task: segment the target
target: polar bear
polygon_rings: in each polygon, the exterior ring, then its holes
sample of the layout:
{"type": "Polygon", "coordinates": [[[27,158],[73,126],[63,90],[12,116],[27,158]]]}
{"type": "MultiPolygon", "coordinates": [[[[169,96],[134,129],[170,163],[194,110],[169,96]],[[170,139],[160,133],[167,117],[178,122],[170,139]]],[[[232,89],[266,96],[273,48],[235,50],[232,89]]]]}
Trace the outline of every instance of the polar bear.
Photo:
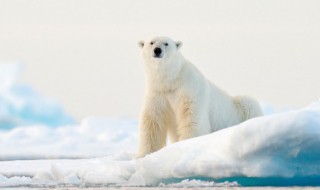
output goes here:
{"type": "Polygon", "coordinates": [[[232,97],[207,80],[196,67],[183,57],[179,50],[182,46],[182,42],[175,42],[171,39],[167,37],[157,37],[147,41],[140,41],[139,44],[142,49],[142,56],[144,60],[146,83],[146,88],[141,116],[139,125],[140,135],[138,151],[136,158],[144,157],[147,154],[157,151],[166,145],[167,133],[171,142],[175,142],[202,135],[208,134],[215,131],[238,124],[248,119],[262,115],[262,111],[258,103],[252,98],[245,96],[238,96],[232,97]]]}

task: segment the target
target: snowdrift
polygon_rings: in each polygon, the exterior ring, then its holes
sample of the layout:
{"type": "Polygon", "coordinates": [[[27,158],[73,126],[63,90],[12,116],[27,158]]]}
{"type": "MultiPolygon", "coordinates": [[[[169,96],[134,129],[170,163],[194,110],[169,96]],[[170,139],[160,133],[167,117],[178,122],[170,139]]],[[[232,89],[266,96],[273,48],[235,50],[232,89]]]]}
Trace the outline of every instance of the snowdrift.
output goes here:
{"type": "Polygon", "coordinates": [[[73,118],[64,112],[62,106],[55,101],[51,99],[43,97],[33,90],[34,89],[30,86],[19,82],[20,76],[23,70],[23,65],[16,63],[1,63],[0,66],[0,130],[9,129],[17,126],[38,124],[42,124],[48,126],[57,126],[69,124],[75,123],[74,122],[73,118]]]}
{"type": "Polygon", "coordinates": [[[207,135],[187,140],[167,146],[161,150],[138,160],[133,159],[133,153],[118,153],[107,157],[91,159],[69,160],[13,161],[0,162],[0,187],[3,181],[4,186],[12,186],[24,184],[68,184],[93,186],[97,184],[104,185],[129,186],[167,186],[171,184],[191,184],[218,185],[211,181],[220,182],[231,181],[223,184],[228,186],[237,184],[244,185],[320,185],[320,100],[304,109],[266,116],[252,119],[238,125],[207,135]]]}
{"type": "MultiPolygon", "coordinates": [[[[141,176],[147,184],[152,183],[156,183],[162,179],[183,178],[187,178],[193,176],[207,177],[215,179],[238,178],[245,182],[244,177],[253,178],[297,178],[295,183],[299,184],[298,177],[306,181],[305,177],[310,177],[309,182],[319,180],[320,172],[320,101],[307,108],[297,111],[293,111],[281,114],[253,119],[236,126],[205,136],[174,144],[158,152],[138,161],[138,166],[135,175],[141,176]],[[155,169],[156,164],[163,163],[159,168],[155,169]]],[[[272,179],[265,180],[271,183],[272,179]]],[[[316,182],[319,186],[320,181],[316,182]]]]}
{"type": "Polygon", "coordinates": [[[124,151],[131,152],[135,152],[138,140],[137,121],[135,120],[116,120],[103,118],[91,117],[83,120],[80,124],[55,127],[48,127],[43,125],[39,125],[16,127],[10,130],[0,131],[0,160],[35,159],[50,159],[73,158],[85,158],[100,157],[117,154],[124,151]]]}

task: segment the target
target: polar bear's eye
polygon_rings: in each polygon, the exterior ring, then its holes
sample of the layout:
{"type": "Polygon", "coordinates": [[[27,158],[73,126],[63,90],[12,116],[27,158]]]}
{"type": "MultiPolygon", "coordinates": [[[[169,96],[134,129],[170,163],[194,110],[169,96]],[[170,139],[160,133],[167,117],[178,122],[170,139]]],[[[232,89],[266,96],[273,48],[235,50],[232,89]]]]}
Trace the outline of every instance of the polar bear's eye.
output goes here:
{"type": "Polygon", "coordinates": [[[163,44],[166,46],[168,46],[168,43],[163,44]]]}
{"type": "Polygon", "coordinates": [[[150,42],[151,45],[155,44],[153,43],[155,42],[150,42]]]}

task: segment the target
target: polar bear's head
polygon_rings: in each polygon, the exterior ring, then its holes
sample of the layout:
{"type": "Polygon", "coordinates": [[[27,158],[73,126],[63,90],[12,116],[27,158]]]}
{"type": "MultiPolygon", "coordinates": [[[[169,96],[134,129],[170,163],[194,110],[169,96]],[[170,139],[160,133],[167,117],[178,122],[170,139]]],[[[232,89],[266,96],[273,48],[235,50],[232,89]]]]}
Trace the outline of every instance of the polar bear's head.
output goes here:
{"type": "Polygon", "coordinates": [[[171,39],[167,37],[156,37],[152,39],[145,41],[141,41],[140,40],[139,45],[142,49],[142,54],[145,61],[150,62],[165,62],[169,60],[177,54],[178,49],[182,46],[182,42],[176,42],[171,39]]]}

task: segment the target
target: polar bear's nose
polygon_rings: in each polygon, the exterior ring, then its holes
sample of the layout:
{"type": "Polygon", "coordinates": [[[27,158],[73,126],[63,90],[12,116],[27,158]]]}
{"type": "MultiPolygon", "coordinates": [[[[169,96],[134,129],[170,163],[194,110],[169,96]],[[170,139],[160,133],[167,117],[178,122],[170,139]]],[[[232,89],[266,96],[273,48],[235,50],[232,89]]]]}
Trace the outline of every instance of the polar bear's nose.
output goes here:
{"type": "Polygon", "coordinates": [[[161,54],[162,52],[161,48],[158,48],[158,47],[154,49],[155,56],[156,54],[157,56],[161,54]]]}

